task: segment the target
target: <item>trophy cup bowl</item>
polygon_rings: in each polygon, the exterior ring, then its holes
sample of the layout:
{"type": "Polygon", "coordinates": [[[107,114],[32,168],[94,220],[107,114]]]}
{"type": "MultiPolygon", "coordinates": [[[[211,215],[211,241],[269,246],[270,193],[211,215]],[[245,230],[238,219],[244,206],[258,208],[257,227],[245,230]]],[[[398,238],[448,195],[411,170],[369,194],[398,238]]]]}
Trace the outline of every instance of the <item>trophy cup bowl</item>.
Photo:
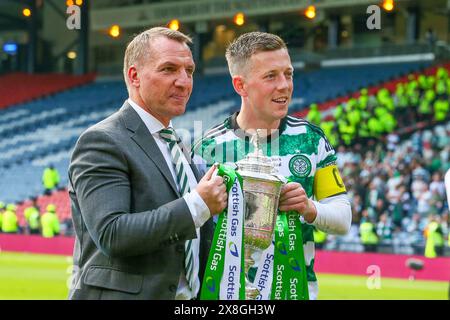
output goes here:
{"type": "Polygon", "coordinates": [[[238,168],[237,171],[243,179],[244,207],[244,233],[245,285],[245,300],[255,300],[259,293],[259,291],[254,284],[249,281],[248,274],[250,268],[260,261],[255,261],[257,255],[260,257],[262,252],[269,247],[272,242],[276,221],[278,209],[278,204],[282,186],[284,182],[283,178],[274,174],[274,165],[270,158],[263,155],[258,142],[259,138],[258,133],[252,139],[255,145],[255,151],[236,163],[238,168]]]}

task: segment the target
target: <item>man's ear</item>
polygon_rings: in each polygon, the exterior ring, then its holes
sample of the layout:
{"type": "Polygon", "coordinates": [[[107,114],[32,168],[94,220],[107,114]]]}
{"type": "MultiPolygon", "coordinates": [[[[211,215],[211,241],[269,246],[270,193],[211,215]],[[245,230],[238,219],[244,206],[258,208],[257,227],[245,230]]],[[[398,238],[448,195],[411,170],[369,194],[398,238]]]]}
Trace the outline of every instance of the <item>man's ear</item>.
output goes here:
{"type": "Polygon", "coordinates": [[[239,75],[236,75],[232,77],[232,83],[235,90],[240,96],[245,97],[248,95],[245,86],[245,81],[243,77],[239,75]]]}
{"type": "Polygon", "coordinates": [[[131,65],[128,70],[127,77],[128,75],[128,81],[129,85],[130,85],[137,88],[140,86],[140,81],[138,73],[135,65],[131,65]]]}

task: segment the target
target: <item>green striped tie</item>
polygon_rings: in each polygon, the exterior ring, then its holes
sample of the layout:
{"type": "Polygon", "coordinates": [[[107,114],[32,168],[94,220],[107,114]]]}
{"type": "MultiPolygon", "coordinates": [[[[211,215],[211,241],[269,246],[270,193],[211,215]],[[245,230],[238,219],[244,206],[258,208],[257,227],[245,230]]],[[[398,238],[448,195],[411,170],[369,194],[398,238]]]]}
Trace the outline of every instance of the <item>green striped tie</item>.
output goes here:
{"type": "MultiPolygon", "coordinates": [[[[160,133],[160,137],[168,143],[170,150],[176,174],[177,180],[181,195],[183,196],[190,191],[190,187],[188,182],[188,178],[185,166],[182,160],[184,156],[180,147],[179,144],[181,140],[177,135],[173,128],[169,128],[161,129],[160,133]]],[[[197,278],[194,272],[194,263],[195,265],[194,257],[192,249],[192,240],[187,240],[185,243],[185,263],[186,277],[190,288],[195,296],[198,290],[197,278]]]]}

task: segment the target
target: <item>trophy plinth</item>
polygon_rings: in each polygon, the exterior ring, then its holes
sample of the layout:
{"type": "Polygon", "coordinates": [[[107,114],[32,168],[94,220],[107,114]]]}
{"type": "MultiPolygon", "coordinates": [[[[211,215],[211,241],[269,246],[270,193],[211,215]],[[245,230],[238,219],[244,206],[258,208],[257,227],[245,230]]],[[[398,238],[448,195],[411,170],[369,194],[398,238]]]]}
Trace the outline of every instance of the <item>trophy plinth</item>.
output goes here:
{"type": "Polygon", "coordinates": [[[246,280],[245,291],[246,300],[254,300],[259,295],[259,291],[254,284],[249,281],[248,276],[249,269],[260,261],[255,261],[257,255],[261,256],[262,252],[269,247],[272,241],[274,232],[278,208],[278,203],[282,186],[284,182],[283,178],[275,174],[275,167],[272,161],[269,157],[263,155],[259,145],[259,129],[252,139],[255,148],[254,152],[249,154],[243,159],[237,162],[237,172],[243,177],[243,190],[245,202],[244,225],[244,240],[245,276],[246,280]]]}

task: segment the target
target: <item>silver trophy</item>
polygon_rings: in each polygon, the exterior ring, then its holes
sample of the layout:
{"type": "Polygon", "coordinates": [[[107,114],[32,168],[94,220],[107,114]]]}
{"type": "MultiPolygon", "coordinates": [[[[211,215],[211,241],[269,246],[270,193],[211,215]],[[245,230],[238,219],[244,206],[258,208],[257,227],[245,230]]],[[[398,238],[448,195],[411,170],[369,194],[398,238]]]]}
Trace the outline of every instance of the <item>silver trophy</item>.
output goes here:
{"type": "Polygon", "coordinates": [[[260,145],[259,129],[252,138],[252,142],[255,148],[254,152],[249,154],[243,159],[236,163],[237,171],[243,178],[243,189],[245,201],[244,226],[244,233],[245,279],[245,300],[255,300],[259,293],[259,291],[255,285],[248,280],[248,270],[258,262],[254,260],[261,256],[262,252],[269,247],[272,241],[275,227],[278,208],[279,199],[282,186],[285,182],[284,177],[276,175],[275,164],[269,157],[263,155],[260,145]]]}

